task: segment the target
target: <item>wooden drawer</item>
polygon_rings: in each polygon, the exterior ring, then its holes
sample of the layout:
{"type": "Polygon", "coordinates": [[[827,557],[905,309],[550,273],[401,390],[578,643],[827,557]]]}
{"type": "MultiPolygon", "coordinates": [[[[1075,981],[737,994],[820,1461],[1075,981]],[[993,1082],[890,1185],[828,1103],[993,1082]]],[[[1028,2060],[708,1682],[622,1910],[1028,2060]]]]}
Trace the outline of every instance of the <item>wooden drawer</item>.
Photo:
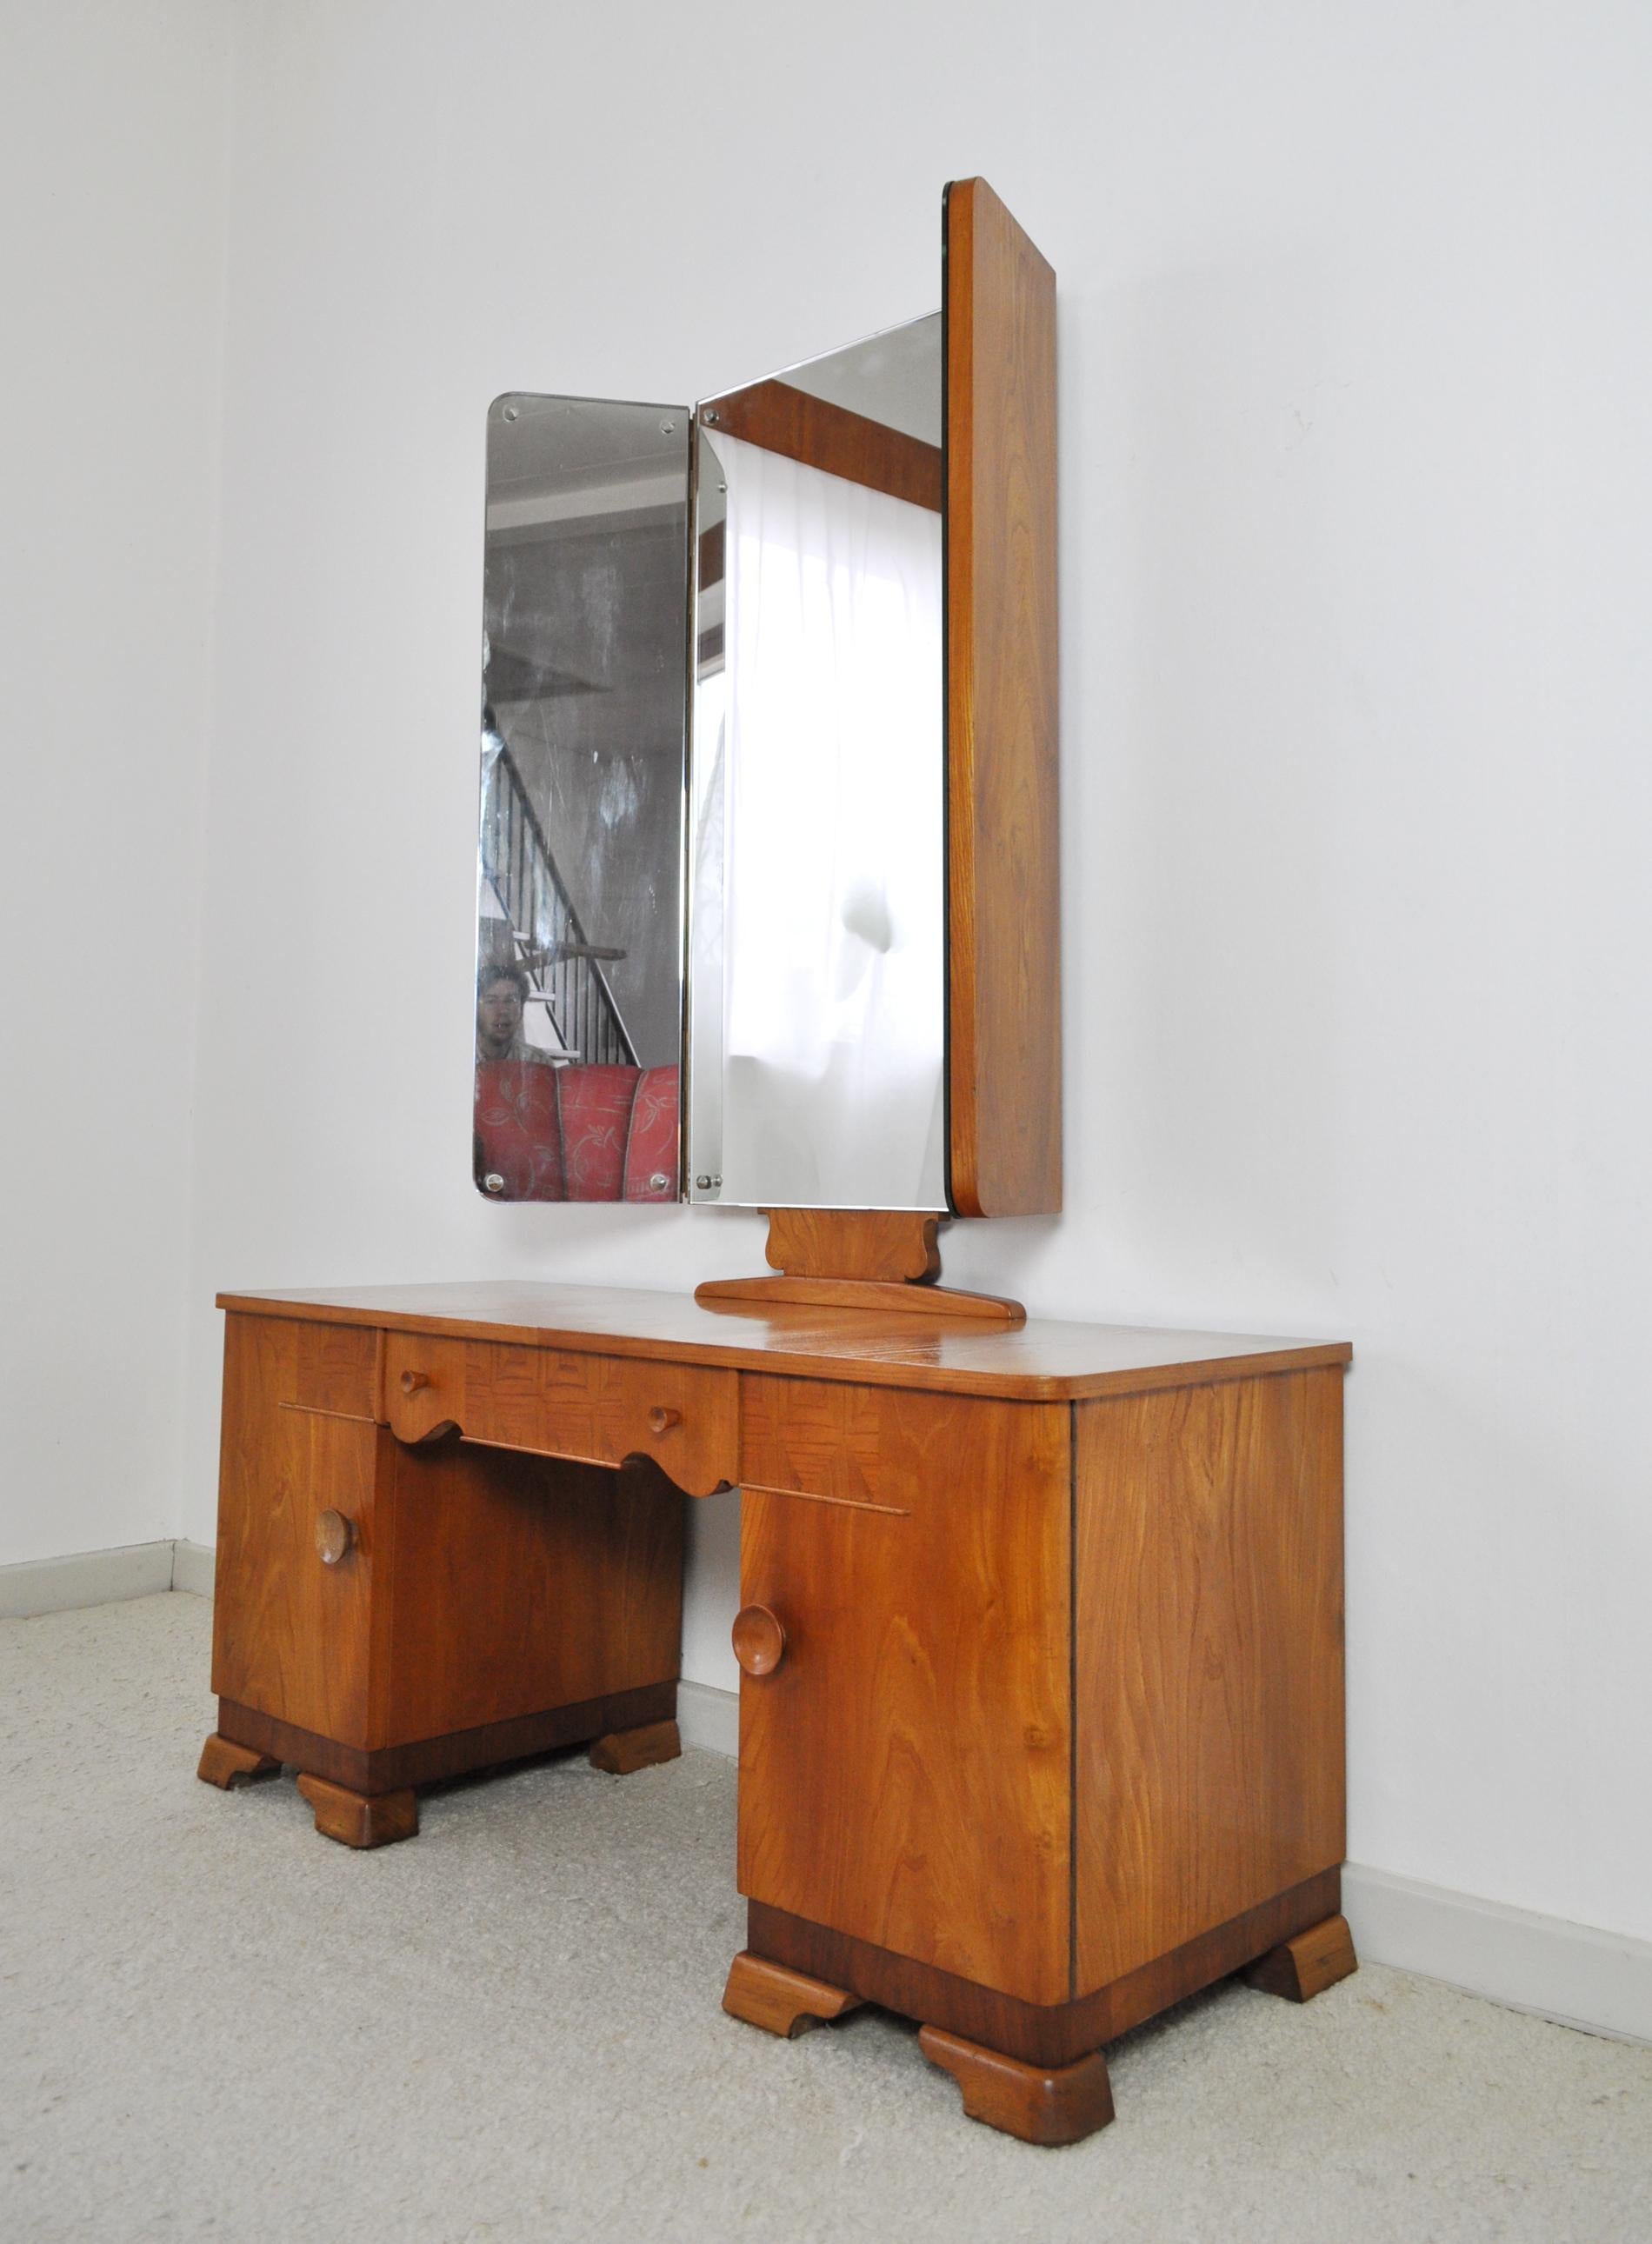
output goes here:
{"type": "Polygon", "coordinates": [[[885,1511],[923,1514],[967,1480],[999,1406],[979,1399],[929,1395],[906,1390],[748,1374],[741,1383],[741,1484],[885,1511]]]}
{"type": "Polygon", "coordinates": [[[737,1375],[733,1371],[483,1342],[463,1342],[391,1332],[385,1338],[385,1412],[393,1431],[404,1441],[420,1441],[445,1426],[457,1426],[468,1440],[607,1466],[640,1454],[654,1460],[678,1486],[698,1495],[734,1483],[738,1470],[737,1375]]]}

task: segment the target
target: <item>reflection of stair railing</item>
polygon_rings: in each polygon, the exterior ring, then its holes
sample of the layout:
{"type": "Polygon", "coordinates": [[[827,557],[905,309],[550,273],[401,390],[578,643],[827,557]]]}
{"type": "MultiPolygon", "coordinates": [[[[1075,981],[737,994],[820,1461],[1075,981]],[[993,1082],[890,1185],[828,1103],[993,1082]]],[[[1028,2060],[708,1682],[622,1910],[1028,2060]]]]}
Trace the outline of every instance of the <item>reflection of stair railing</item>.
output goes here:
{"type": "Polygon", "coordinates": [[[635,1050],[599,962],[625,956],[624,951],[592,945],[586,938],[508,746],[496,734],[485,740],[480,831],[481,866],[513,936],[516,957],[530,976],[533,997],[547,1004],[556,1038],[570,1057],[597,1063],[636,1063],[635,1050]]]}

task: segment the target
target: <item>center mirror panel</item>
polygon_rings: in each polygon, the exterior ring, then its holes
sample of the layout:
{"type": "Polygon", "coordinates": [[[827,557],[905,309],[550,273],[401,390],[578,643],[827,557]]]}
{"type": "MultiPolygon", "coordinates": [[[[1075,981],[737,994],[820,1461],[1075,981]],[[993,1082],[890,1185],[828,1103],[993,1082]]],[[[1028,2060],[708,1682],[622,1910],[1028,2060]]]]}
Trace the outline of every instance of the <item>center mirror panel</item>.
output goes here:
{"type": "Polygon", "coordinates": [[[496,1200],[674,1201],[680,1187],[679,1075],[682,1041],[683,852],[689,416],[686,409],[512,394],[496,400],[489,413],[478,891],[474,1149],[477,1188],[496,1200]]]}
{"type": "Polygon", "coordinates": [[[690,1199],[741,1206],[944,1210],[946,1196],[942,335],[938,313],[701,404],[695,431],[694,671],[691,726],[688,1176],[690,1199]]]}

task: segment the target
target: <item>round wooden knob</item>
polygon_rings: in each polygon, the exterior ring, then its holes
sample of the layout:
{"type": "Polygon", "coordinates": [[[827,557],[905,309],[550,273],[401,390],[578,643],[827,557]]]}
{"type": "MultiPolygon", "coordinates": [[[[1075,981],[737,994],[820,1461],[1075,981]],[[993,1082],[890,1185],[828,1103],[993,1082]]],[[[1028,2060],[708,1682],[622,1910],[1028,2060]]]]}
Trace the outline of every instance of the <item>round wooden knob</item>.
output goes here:
{"type": "Polygon", "coordinates": [[[660,1405],[650,1410],[648,1416],[649,1426],[655,1434],[662,1434],[681,1422],[682,1413],[678,1409],[660,1405]]]}
{"type": "Polygon", "coordinates": [[[430,1386],[431,1382],[429,1375],[415,1369],[406,1369],[400,1375],[400,1383],[403,1392],[410,1396],[420,1389],[430,1386]]]}
{"type": "Polygon", "coordinates": [[[775,1670],[783,1657],[786,1643],[785,1630],[777,1617],[768,1608],[759,1604],[743,1608],[736,1617],[731,1635],[735,1657],[743,1672],[753,1676],[763,1676],[775,1670]]]}
{"type": "Polygon", "coordinates": [[[315,1526],[316,1548],[323,1564],[329,1566],[336,1565],[348,1555],[355,1542],[355,1526],[349,1517],[335,1510],[328,1509],[319,1513],[315,1526]]]}

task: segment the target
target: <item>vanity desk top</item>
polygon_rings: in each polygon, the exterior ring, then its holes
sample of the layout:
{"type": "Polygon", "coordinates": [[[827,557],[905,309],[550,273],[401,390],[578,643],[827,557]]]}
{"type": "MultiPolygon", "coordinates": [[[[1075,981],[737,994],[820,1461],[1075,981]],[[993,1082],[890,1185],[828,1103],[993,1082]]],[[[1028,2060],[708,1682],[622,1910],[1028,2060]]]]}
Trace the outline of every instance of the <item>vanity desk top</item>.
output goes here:
{"type": "Polygon", "coordinates": [[[1352,1355],[1349,1343],[1036,1320],[1010,1329],[978,1328],[913,1310],[863,1311],[788,1305],[706,1307],[686,1295],[648,1290],[491,1280],[465,1283],[221,1294],[218,1305],[227,1311],[457,1340],[731,1369],[779,1375],[1037,1402],[1069,1402],[1346,1364],[1352,1355]]]}

